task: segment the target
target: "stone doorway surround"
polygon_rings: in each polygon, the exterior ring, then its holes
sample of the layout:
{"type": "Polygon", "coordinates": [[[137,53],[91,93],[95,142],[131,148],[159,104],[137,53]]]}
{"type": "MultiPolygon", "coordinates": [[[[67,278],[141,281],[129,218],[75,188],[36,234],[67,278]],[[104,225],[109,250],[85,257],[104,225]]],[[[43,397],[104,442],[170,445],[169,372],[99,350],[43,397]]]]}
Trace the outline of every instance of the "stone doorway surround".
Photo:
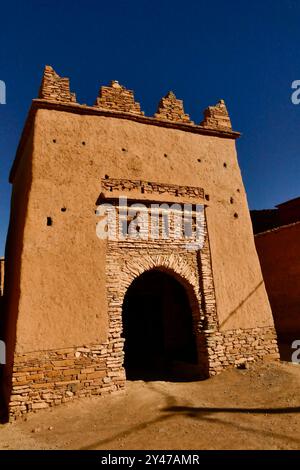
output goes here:
{"type": "MultiPolygon", "coordinates": [[[[123,303],[126,293],[132,282],[145,272],[155,269],[162,271],[172,276],[181,283],[185,289],[190,303],[193,317],[193,330],[197,348],[199,369],[203,377],[209,377],[209,366],[206,336],[211,335],[218,330],[218,326],[209,242],[205,217],[204,192],[203,188],[195,188],[172,185],[165,185],[141,181],[135,182],[124,180],[103,179],[102,184],[105,191],[102,196],[107,201],[117,201],[125,190],[129,201],[142,202],[147,206],[151,200],[161,204],[165,202],[182,204],[186,202],[203,206],[203,212],[202,227],[204,244],[201,249],[188,249],[185,238],[172,238],[172,231],[169,239],[147,240],[132,238],[109,240],[107,244],[106,265],[107,289],[109,324],[109,340],[113,342],[124,341],[122,337],[122,311],[123,303]]],[[[123,370],[124,352],[119,357],[119,367],[123,370]]]]}

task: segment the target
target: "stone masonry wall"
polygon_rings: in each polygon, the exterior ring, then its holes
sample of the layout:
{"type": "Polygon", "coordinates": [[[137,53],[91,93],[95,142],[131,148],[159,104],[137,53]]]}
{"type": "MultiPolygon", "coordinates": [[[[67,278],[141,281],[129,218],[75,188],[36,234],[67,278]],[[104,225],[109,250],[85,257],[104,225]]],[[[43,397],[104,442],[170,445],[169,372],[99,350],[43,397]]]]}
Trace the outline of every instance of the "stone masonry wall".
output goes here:
{"type": "Polygon", "coordinates": [[[210,128],[215,129],[219,128],[221,130],[231,130],[232,128],[230,119],[224,100],[220,100],[215,106],[211,106],[207,108],[204,112],[204,119],[200,125],[206,128],[210,128]]]}
{"type": "Polygon", "coordinates": [[[183,100],[178,100],[173,92],[169,92],[166,96],[162,98],[159,104],[158,109],[154,117],[161,119],[166,119],[172,121],[182,122],[184,123],[193,124],[188,114],[185,114],[183,106],[183,100]]]}
{"type": "Polygon", "coordinates": [[[219,373],[230,365],[237,366],[244,364],[256,362],[261,360],[266,361],[274,361],[279,360],[279,356],[276,333],[274,327],[261,328],[241,330],[234,330],[223,332],[217,331],[206,336],[207,351],[209,359],[209,375],[211,376],[219,373]]]}
{"type": "Polygon", "coordinates": [[[51,407],[71,400],[77,397],[85,397],[110,393],[124,388],[125,382],[125,376],[122,368],[123,348],[123,339],[116,338],[111,333],[108,341],[100,345],[85,346],[54,351],[34,352],[15,356],[13,372],[11,398],[9,406],[9,416],[11,420],[32,411],[51,407]]]}
{"type": "MultiPolygon", "coordinates": [[[[52,407],[67,402],[76,398],[108,394],[125,388],[125,372],[122,366],[123,362],[123,339],[115,336],[119,336],[118,331],[121,326],[120,318],[115,304],[115,310],[111,309],[110,315],[111,325],[111,341],[100,345],[78,347],[55,351],[29,353],[15,357],[14,371],[11,400],[9,407],[10,420],[17,418],[29,412],[52,407]]],[[[259,328],[247,330],[235,330],[222,333],[216,331],[212,333],[198,333],[198,351],[203,360],[203,373],[208,376],[216,375],[229,366],[237,366],[262,360],[279,360],[276,335],[273,328],[259,328]],[[208,369],[205,365],[208,358],[208,369]]]]}
{"type": "Polygon", "coordinates": [[[70,86],[69,79],[60,77],[53,69],[51,66],[46,66],[45,68],[43,77],[39,93],[39,98],[52,101],[58,101],[64,103],[72,102],[76,104],[76,97],[75,93],[70,93],[70,86]]]}
{"type": "Polygon", "coordinates": [[[133,92],[120,85],[117,81],[112,81],[109,87],[103,86],[101,87],[99,93],[99,97],[97,97],[96,102],[94,106],[106,110],[119,111],[123,112],[136,114],[141,115],[145,114],[141,111],[140,104],[135,101],[133,92]]]}

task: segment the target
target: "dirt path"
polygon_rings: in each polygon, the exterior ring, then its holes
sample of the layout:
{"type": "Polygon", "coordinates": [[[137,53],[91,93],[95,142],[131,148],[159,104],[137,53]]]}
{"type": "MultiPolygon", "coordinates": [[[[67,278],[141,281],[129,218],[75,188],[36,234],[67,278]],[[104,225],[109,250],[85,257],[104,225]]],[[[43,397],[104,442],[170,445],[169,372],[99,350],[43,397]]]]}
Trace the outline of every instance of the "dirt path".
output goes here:
{"type": "Polygon", "coordinates": [[[285,363],[256,366],[248,370],[229,370],[218,376],[202,382],[184,383],[154,382],[128,382],[127,390],[119,395],[80,400],[60,407],[29,416],[28,420],[0,426],[0,449],[300,449],[300,366],[285,363]]]}

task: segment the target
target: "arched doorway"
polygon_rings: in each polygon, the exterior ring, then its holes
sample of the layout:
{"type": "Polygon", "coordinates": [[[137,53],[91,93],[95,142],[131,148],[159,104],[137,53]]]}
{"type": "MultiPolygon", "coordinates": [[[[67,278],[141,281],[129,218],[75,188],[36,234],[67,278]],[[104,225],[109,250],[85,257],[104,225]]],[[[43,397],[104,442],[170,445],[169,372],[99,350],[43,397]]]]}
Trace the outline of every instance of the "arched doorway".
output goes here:
{"type": "Polygon", "coordinates": [[[144,273],[134,280],[128,289],[124,299],[123,308],[123,336],[125,340],[125,367],[127,379],[162,380],[192,380],[198,376],[198,364],[196,343],[193,330],[193,317],[189,299],[185,287],[170,274],[157,269],[153,269],[144,273]]]}

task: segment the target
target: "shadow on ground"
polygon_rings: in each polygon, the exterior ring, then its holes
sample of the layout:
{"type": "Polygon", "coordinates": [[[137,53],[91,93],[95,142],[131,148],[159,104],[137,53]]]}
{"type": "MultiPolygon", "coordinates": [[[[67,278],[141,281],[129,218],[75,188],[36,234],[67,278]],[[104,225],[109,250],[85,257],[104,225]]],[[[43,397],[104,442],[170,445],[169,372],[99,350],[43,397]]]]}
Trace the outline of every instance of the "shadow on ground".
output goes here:
{"type": "Polygon", "coordinates": [[[276,407],[264,408],[256,407],[252,408],[248,407],[206,407],[182,406],[177,403],[177,399],[173,396],[163,391],[156,388],[154,384],[148,383],[147,385],[151,390],[164,396],[165,404],[159,411],[160,415],[154,419],[138,424],[127,429],[108,438],[96,441],[89,445],[81,448],[81,450],[92,450],[104,445],[108,445],[119,439],[126,438],[133,434],[138,432],[150,426],[158,423],[167,422],[179,415],[189,419],[206,421],[213,424],[226,426],[230,428],[235,428],[241,431],[245,431],[258,434],[269,437],[281,439],[285,439],[296,444],[300,444],[300,440],[293,437],[278,433],[274,431],[268,431],[256,428],[251,428],[247,426],[231,422],[217,415],[220,414],[226,414],[230,417],[231,414],[248,414],[255,415],[259,414],[268,415],[288,415],[300,413],[300,406],[294,407],[276,407]]]}

